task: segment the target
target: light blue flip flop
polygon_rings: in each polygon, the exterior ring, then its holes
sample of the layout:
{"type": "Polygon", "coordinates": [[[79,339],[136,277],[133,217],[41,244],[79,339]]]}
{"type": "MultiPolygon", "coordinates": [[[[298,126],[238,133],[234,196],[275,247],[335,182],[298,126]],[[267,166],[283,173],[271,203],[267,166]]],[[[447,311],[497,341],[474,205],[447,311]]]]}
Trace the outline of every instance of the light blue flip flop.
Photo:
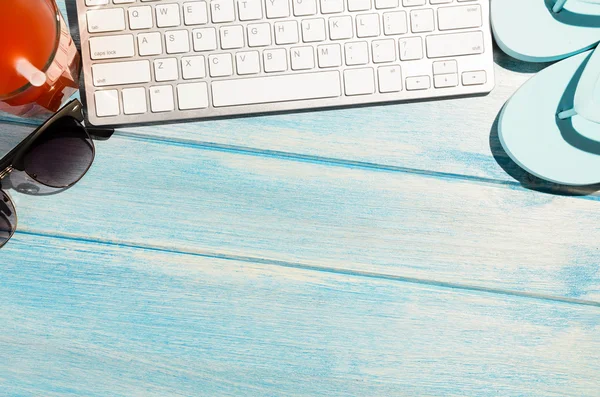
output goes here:
{"type": "Polygon", "coordinates": [[[500,48],[509,55],[520,60],[531,62],[548,62],[563,59],[594,47],[600,40],[600,0],[491,0],[491,20],[495,39],[500,48]]]}
{"type": "Polygon", "coordinates": [[[522,86],[506,104],[500,115],[498,133],[501,144],[507,153],[521,168],[538,177],[553,182],[565,185],[588,185],[600,183],[600,46],[595,50],[582,53],[555,64],[545,69],[522,86]]]}

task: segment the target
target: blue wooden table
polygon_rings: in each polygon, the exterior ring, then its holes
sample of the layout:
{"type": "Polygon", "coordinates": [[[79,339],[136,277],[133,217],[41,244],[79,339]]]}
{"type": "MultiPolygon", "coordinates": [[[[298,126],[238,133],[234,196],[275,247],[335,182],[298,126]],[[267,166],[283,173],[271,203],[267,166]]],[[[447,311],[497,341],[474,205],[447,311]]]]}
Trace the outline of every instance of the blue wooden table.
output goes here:
{"type": "MultiPolygon", "coordinates": [[[[97,143],[97,157],[88,175],[74,188],[55,195],[24,194],[10,189],[19,215],[19,230],[0,254],[0,396],[489,396],[600,396],[600,198],[595,188],[571,189],[543,184],[520,171],[499,148],[495,121],[503,104],[520,85],[545,65],[520,64],[497,52],[497,89],[486,97],[235,119],[117,130],[110,140],[97,143]]],[[[34,128],[35,122],[4,116],[0,124],[0,154],[4,154],[34,128]]]]}

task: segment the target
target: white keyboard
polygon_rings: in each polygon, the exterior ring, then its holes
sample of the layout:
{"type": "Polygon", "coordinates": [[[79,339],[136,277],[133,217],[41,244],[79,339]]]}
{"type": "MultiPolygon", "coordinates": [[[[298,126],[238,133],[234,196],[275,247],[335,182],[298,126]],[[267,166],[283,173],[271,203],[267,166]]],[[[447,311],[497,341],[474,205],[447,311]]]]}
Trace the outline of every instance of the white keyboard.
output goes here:
{"type": "Polygon", "coordinates": [[[92,125],[125,125],[288,110],[422,99],[490,92],[494,85],[492,43],[489,19],[489,0],[88,0],[77,0],[88,119],[92,125]]]}

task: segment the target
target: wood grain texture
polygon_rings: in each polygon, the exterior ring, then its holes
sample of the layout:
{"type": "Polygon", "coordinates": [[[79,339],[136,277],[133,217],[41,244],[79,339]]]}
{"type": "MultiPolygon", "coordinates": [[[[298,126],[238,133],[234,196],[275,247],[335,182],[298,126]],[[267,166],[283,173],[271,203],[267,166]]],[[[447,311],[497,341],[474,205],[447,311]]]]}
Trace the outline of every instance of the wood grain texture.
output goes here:
{"type": "Polygon", "coordinates": [[[80,242],[18,233],[3,253],[10,258],[2,264],[0,324],[0,381],[4,395],[83,396],[298,396],[303,395],[352,396],[597,396],[600,373],[600,329],[598,308],[515,297],[500,299],[494,294],[415,285],[373,277],[361,277],[178,254],[80,242]]]}
{"type": "MultiPolygon", "coordinates": [[[[505,100],[542,65],[527,66],[497,54],[497,90],[485,97],[123,129],[107,142],[97,142],[97,158],[89,174],[75,187],[55,195],[42,195],[18,173],[3,182],[18,206],[19,230],[0,255],[0,395],[15,396],[349,396],[597,396],[600,377],[600,288],[598,196],[568,197],[543,194],[520,187],[539,184],[509,162],[495,138],[494,121],[505,100]]],[[[14,146],[37,123],[1,116],[0,156],[14,146]]]]}
{"type": "Polygon", "coordinates": [[[177,251],[260,258],[358,272],[368,272],[469,286],[587,300],[598,302],[600,297],[600,276],[597,263],[600,216],[596,200],[559,197],[460,180],[373,169],[356,168],[244,153],[231,152],[117,136],[98,144],[97,158],[89,174],[73,189],[51,196],[33,196],[13,194],[19,213],[20,230],[49,234],[70,235],[111,242],[164,248],[177,251]]]}

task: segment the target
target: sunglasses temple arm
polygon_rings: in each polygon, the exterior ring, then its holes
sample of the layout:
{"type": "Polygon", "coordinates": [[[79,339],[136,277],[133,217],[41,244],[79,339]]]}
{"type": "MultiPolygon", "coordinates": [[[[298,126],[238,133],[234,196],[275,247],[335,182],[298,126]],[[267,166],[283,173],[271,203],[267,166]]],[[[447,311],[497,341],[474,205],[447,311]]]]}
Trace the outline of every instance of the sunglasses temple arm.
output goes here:
{"type": "Polygon", "coordinates": [[[115,130],[111,128],[91,127],[87,127],[88,126],[85,127],[88,133],[92,138],[100,140],[104,140],[108,139],[113,135],[114,131],[115,130]]]}

